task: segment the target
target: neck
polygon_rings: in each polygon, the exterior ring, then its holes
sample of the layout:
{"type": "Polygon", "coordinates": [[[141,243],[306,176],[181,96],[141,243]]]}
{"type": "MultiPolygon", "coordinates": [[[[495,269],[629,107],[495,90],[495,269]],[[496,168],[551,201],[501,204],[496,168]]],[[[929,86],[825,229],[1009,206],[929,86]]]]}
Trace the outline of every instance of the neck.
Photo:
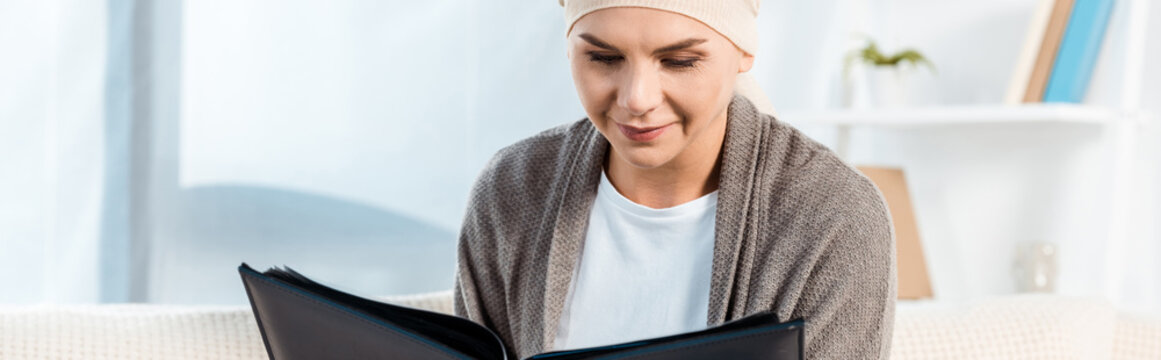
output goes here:
{"type": "Polygon", "coordinates": [[[722,115],[702,134],[671,160],[663,165],[651,168],[641,168],[626,162],[611,146],[605,161],[608,178],[618,192],[633,202],[652,208],[666,208],[682,204],[697,199],[718,189],[722,148],[724,141],[726,125],[725,110],[722,115]]]}

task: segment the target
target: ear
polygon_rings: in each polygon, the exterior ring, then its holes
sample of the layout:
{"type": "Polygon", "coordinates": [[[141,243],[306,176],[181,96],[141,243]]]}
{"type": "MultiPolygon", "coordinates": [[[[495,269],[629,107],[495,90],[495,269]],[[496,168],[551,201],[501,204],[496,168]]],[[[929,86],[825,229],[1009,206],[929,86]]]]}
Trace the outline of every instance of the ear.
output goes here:
{"type": "Polygon", "coordinates": [[[750,54],[745,52],[741,52],[741,56],[739,59],[739,68],[738,72],[741,73],[748,72],[753,66],[754,60],[755,60],[754,56],[750,54]]]}

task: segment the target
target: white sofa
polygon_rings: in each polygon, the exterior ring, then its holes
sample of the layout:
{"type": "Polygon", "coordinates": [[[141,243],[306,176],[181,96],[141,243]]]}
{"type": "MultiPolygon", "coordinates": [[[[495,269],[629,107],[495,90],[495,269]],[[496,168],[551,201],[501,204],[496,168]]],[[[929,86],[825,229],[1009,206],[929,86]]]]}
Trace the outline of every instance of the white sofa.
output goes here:
{"type": "MultiPolygon", "coordinates": [[[[1161,318],[1116,312],[1110,305],[1097,301],[1040,295],[1020,295],[953,304],[926,302],[902,302],[898,305],[892,353],[894,359],[1161,359],[1161,318]]],[[[251,313],[247,307],[128,305],[53,306],[0,306],[0,359],[266,359],[266,353],[251,313]]],[[[452,313],[451,291],[385,298],[379,300],[447,313],[452,313]]]]}

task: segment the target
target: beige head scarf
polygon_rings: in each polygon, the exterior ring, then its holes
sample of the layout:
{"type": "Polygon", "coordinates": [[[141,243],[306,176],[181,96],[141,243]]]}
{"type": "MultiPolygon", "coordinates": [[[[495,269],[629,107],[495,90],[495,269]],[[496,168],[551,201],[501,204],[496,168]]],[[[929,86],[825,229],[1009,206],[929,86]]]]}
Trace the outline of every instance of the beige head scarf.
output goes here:
{"type": "MultiPolygon", "coordinates": [[[[682,14],[702,22],[721,34],[743,51],[752,55],[757,54],[758,42],[758,34],[756,20],[761,0],[558,0],[565,10],[566,36],[576,21],[587,14],[600,9],[625,6],[653,8],[682,14]]],[[[735,85],[735,92],[747,98],[763,113],[774,114],[773,106],[752,75],[747,72],[738,75],[735,85]]]]}

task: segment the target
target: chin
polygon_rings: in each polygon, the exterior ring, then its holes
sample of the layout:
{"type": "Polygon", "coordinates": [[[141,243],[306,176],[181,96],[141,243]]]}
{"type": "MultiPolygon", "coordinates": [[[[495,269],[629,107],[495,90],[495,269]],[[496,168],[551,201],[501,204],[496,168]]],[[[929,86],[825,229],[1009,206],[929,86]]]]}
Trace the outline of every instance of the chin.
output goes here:
{"type": "Polygon", "coordinates": [[[630,148],[623,151],[620,149],[617,150],[620,158],[629,164],[637,168],[644,169],[650,169],[659,167],[669,162],[673,157],[657,149],[645,148],[630,148]]]}

